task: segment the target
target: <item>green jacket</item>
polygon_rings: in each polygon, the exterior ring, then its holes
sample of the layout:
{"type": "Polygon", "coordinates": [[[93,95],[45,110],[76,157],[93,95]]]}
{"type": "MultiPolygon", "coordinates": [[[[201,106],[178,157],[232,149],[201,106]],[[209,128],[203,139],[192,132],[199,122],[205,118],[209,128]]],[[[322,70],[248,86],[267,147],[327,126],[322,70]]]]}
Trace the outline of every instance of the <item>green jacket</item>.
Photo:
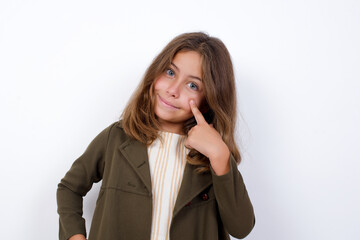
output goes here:
{"type": "MultiPolygon", "coordinates": [[[[89,236],[89,240],[149,240],[151,232],[152,210],[152,199],[151,180],[146,146],[126,135],[123,130],[120,121],[112,124],[95,137],[86,150],[75,162],[58,185],[57,194],[58,211],[60,218],[59,239],[65,240],[75,234],[81,233],[86,236],[85,221],[82,217],[82,209],[83,197],[91,188],[93,183],[103,180],[97,201],[89,236]]],[[[229,233],[236,238],[243,238],[249,234],[255,223],[253,208],[247,193],[242,177],[232,156],[231,157],[231,171],[224,176],[217,176],[213,171],[203,174],[196,173],[194,165],[186,164],[183,179],[175,205],[170,230],[170,240],[196,240],[229,239],[229,233]]]]}

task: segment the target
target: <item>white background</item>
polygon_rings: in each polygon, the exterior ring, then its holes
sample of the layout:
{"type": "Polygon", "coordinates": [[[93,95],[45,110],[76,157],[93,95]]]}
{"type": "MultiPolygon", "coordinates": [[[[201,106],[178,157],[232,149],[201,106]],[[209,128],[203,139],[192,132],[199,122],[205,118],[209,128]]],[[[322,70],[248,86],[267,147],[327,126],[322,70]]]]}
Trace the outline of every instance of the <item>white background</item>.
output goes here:
{"type": "MultiPolygon", "coordinates": [[[[1,239],[58,239],[58,216],[56,212],[56,192],[57,184],[76,158],[80,156],[93,138],[102,130],[117,119],[150,62],[169,40],[181,33],[200,30],[222,39],[231,53],[236,73],[239,108],[242,118],[239,122],[238,138],[244,157],[240,169],[244,177],[256,214],[256,226],[246,240],[278,240],[359,239],[360,193],[360,155],[358,151],[360,140],[360,2],[356,0],[313,0],[291,1],[280,0],[224,1],[58,1],[40,0],[36,1],[2,0],[0,4],[0,92],[1,210],[0,225],[1,239]]],[[[85,199],[85,217],[90,221],[99,185],[95,185],[85,199]]]]}

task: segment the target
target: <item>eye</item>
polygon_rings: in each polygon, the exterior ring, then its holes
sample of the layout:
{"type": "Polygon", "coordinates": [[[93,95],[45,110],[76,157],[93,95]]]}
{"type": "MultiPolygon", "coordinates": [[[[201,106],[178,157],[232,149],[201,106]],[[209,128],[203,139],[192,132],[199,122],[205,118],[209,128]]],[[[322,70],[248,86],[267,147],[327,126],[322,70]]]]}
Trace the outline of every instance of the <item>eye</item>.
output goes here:
{"type": "Polygon", "coordinates": [[[171,77],[174,77],[175,76],[175,72],[171,69],[167,69],[166,72],[167,75],[171,77]]]}
{"type": "Polygon", "coordinates": [[[195,83],[191,82],[187,84],[189,85],[188,86],[193,90],[198,91],[199,89],[197,85],[195,83]]]}

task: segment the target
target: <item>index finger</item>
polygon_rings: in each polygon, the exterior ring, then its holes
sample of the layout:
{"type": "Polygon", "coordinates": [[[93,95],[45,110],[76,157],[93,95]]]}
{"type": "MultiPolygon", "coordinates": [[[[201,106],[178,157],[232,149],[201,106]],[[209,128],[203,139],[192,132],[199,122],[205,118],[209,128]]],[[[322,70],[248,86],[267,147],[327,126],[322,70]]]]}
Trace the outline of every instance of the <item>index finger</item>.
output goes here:
{"type": "Polygon", "coordinates": [[[190,100],[190,104],[191,110],[194,116],[197,123],[197,124],[206,123],[206,121],[199,109],[197,107],[194,101],[195,100],[190,100]]]}

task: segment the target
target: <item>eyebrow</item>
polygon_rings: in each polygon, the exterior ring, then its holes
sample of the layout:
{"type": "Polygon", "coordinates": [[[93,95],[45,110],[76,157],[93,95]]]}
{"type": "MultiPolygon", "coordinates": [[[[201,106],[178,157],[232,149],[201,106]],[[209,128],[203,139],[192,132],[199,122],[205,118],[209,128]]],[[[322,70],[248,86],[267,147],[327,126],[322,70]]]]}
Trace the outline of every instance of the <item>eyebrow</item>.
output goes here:
{"type": "MultiPolygon", "coordinates": [[[[193,78],[197,80],[202,82],[202,79],[196,76],[190,75],[188,76],[191,78],[193,78]]],[[[172,61],[171,64],[171,65],[175,67],[173,68],[176,68],[177,71],[181,71],[180,70],[172,61]]]]}

